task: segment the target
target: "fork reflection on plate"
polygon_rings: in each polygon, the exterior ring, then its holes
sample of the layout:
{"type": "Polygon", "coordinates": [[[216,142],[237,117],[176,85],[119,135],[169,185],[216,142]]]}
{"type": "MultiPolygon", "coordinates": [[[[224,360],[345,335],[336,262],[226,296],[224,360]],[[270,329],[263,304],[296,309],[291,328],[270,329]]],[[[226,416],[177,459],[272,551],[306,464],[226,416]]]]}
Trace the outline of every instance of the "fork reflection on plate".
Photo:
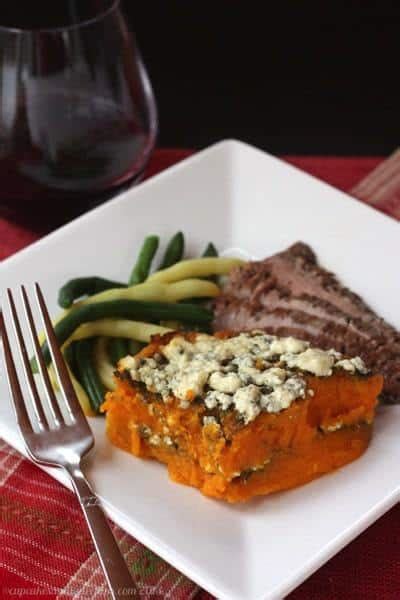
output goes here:
{"type": "Polygon", "coordinates": [[[23,395],[8,333],[10,326],[5,324],[5,313],[0,311],[0,330],[3,342],[7,377],[16,417],[29,456],[37,463],[62,469],[68,473],[86,519],[112,598],[139,597],[139,593],[98,500],[81,469],[81,459],[94,447],[94,437],[78,401],[56,338],[40,287],[35,283],[35,292],[62,395],[62,399],[56,397],[47,370],[41,350],[33,315],[25,287],[21,285],[21,296],[31,340],[33,345],[41,379],[46,395],[47,403],[43,402],[33,375],[19,317],[11,290],[7,291],[10,316],[21,360],[24,375],[29,391],[29,402],[23,395]]]}

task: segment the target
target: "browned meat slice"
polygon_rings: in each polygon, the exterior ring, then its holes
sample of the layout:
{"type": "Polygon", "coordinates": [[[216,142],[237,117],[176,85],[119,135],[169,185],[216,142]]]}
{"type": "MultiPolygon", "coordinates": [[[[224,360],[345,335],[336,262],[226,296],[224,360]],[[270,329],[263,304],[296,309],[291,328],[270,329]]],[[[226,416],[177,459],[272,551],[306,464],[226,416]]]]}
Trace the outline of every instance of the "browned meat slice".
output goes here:
{"type": "Polygon", "coordinates": [[[361,356],[369,367],[382,373],[386,379],[382,398],[388,402],[400,402],[400,333],[375,313],[357,294],[340,284],[336,276],[320,266],[314,253],[308,245],[298,242],[284,251],[262,261],[252,262],[232,272],[225,286],[223,294],[214,301],[214,330],[229,329],[234,331],[258,328],[280,336],[292,335],[304,339],[324,349],[334,348],[344,354],[361,356]]]}

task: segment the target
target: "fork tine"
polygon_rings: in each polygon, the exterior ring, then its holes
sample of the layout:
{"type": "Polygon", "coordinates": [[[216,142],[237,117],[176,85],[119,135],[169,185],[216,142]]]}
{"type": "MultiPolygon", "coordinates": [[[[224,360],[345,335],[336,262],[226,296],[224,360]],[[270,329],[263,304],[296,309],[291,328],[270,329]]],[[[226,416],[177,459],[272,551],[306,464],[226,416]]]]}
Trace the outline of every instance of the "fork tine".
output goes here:
{"type": "Polygon", "coordinates": [[[62,355],[45,302],[39,283],[35,283],[36,296],[44,323],[48,343],[59,381],[67,407],[70,413],[75,419],[82,418],[86,421],[81,406],[77,397],[68,372],[63,355],[62,355]]]}
{"type": "Polygon", "coordinates": [[[55,424],[57,428],[65,421],[59,407],[57,399],[52,386],[44,359],[42,354],[37,332],[27,294],[24,286],[21,286],[21,291],[25,312],[29,326],[29,330],[32,341],[39,370],[46,392],[50,408],[55,424]]]}
{"type": "Polygon", "coordinates": [[[25,343],[22,333],[20,323],[15,304],[11,290],[9,288],[7,291],[9,305],[10,307],[13,320],[14,329],[18,343],[18,347],[23,366],[24,372],[28,385],[31,397],[33,409],[39,426],[42,430],[46,428],[46,419],[41,402],[33,376],[25,343]]]}
{"type": "Polygon", "coordinates": [[[6,374],[9,387],[18,424],[22,433],[28,433],[33,431],[21,390],[15,365],[12,355],[10,345],[8,334],[6,329],[3,315],[0,310],[0,330],[2,334],[6,368],[6,374]]]}

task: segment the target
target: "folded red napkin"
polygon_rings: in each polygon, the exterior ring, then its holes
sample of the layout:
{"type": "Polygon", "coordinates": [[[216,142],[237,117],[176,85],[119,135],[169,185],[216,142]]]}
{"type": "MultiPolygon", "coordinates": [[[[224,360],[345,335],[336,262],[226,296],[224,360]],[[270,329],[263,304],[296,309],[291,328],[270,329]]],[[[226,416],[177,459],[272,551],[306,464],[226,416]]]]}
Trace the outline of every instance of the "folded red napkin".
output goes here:
{"type": "Polygon", "coordinates": [[[381,163],[374,170],[351,189],[350,193],[361,200],[397,219],[400,220],[400,149],[393,153],[390,157],[381,163]]]}
{"type": "MultiPolygon", "coordinates": [[[[24,595],[33,598],[84,598],[90,600],[107,598],[106,588],[100,567],[78,503],[72,493],[59,484],[0,440],[0,599],[24,595]]],[[[398,505],[383,517],[291,594],[291,600],[299,600],[353,598],[394,600],[400,597],[400,510],[398,505]]],[[[350,158],[286,157],[286,160],[367,202],[400,220],[400,152],[384,161],[378,158],[350,158]]],[[[164,598],[188,600],[195,597],[205,600],[212,597],[120,529],[114,525],[114,531],[144,598],[164,598]]],[[[10,255],[33,241],[38,236],[34,232],[0,219],[0,259],[10,255]]],[[[148,177],[185,157],[191,152],[180,150],[160,150],[155,153],[148,170],[148,177]]]]}

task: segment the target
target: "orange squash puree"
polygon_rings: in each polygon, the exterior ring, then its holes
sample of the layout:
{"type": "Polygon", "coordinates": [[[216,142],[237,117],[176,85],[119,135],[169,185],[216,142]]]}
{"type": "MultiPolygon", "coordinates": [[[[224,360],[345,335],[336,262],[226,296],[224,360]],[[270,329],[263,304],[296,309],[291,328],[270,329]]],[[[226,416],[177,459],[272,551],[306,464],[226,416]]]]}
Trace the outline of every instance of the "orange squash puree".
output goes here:
{"type": "MultiPolygon", "coordinates": [[[[176,398],[165,404],[157,395],[145,392],[136,384],[117,377],[117,390],[108,394],[101,410],[106,412],[107,434],[112,443],[138,457],[155,459],[167,465],[170,478],[174,481],[196,487],[205,495],[231,502],[241,502],[258,495],[263,495],[300,485],[358,458],[367,448],[371,435],[377,397],[382,389],[383,379],[380,375],[363,376],[351,375],[345,372],[335,372],[331,377],[317,377],[305,375],[307,387],[315,393],[293,402],[290,407],[278,413],[261,413],[247,425],[240,424],[231,410],[219,415],[220,423],[203,424],[203,417],[207,413],[204,404],[194,402],[187,408],[179,408],[176,398]]],[[[143,351],[148,356],[157,351],[157,344],[153,343],[143,351]]]]}

